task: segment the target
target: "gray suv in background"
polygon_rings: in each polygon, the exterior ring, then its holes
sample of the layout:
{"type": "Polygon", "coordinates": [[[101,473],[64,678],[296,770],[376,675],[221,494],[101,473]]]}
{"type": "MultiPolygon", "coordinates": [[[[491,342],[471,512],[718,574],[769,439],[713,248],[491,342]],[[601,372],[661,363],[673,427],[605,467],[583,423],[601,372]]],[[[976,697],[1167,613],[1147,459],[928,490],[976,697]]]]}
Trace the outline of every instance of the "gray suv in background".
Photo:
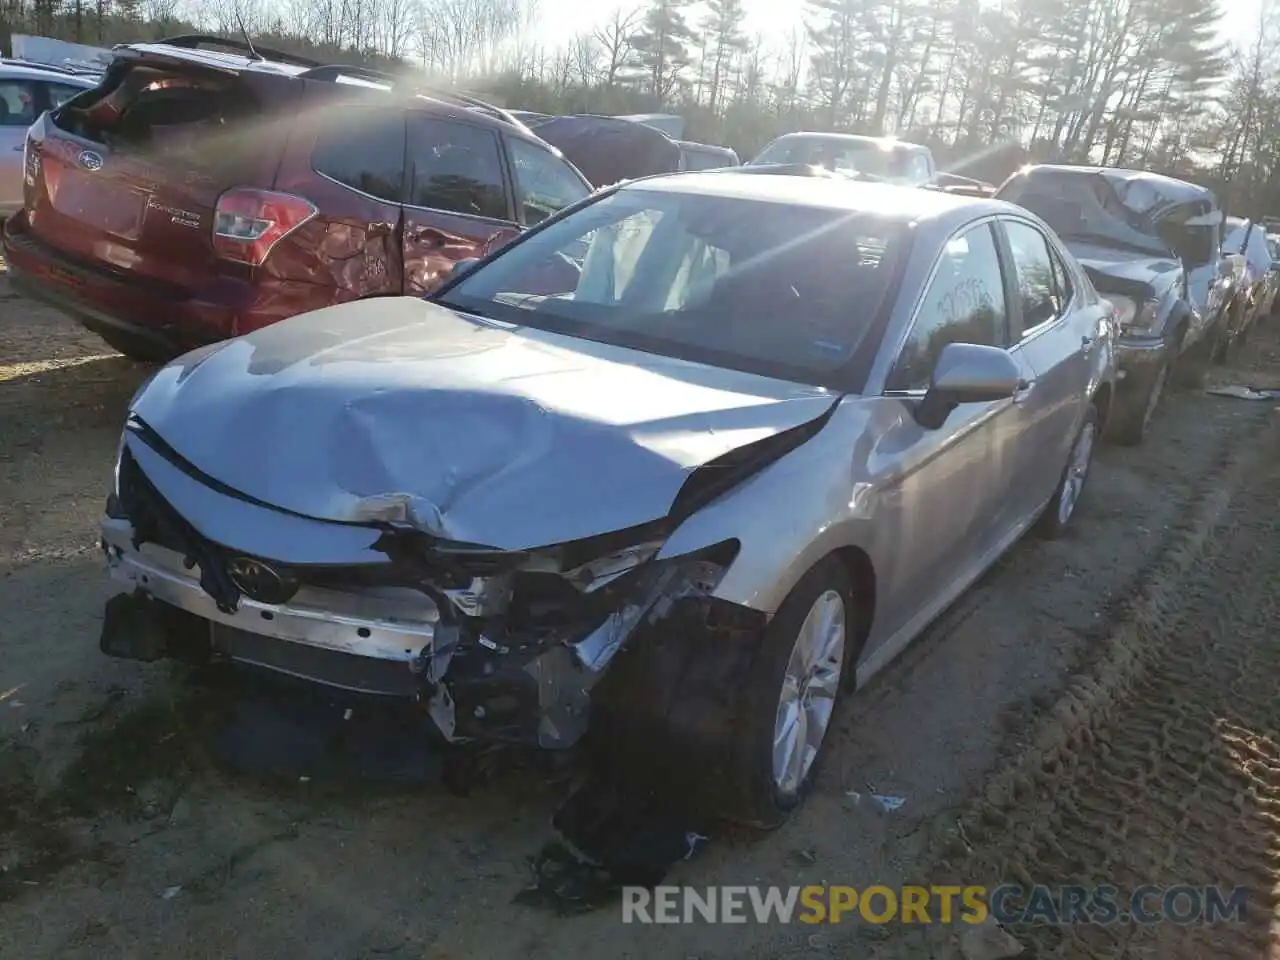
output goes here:
{"type": "Polygon", "coordinates": [[[1021,169],[1001,186],[996,197],[1030,209],[1054,230],[1079,260],[1100,293],[1116,306],[1122,378],[1109,428],[1119,443],[1140,444],[1171,375],[1187,385],[1199,384],[1207,361],[1215,355],[1239,286],[1238,265],[1221,253],[1223,213],[1212,191],[1184,181],[1142,171],[1085,166],[1039,165],[1021,169]]]}

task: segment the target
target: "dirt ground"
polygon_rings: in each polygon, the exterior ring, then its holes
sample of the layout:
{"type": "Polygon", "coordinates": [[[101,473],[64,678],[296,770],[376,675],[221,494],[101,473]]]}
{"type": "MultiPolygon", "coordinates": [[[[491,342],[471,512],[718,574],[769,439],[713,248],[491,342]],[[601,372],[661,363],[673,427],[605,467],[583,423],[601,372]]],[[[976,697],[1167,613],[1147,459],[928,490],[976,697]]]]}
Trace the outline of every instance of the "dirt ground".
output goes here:
{"type": "MultiPolygon", "coordinates": [[[[686,884],[1069,883],[1247,885],[1255,892],[1248,923],[1225,927],[1015,928],[1027,957],[1261,957],[1269,952],[1280,778],[1279,552],[1274,547],[1280,456],[1277,405],[1194,394],[1170,396],[1150,440],[1139,450],[1103,449],[1071,537],[1022,543],[895,664],[844,705],[816,790],[793,823],[766,837],[718,832],[696,859],[678,865],[669,882],[686,884]],[[891,813],[866,799],[871,792],[905,798],[891,813]]],[[[147,370],[123,359],[64,319],[14,295],[0,278],[0,957],[562,958],[956,957],[955,930],[917,927],[730,925],[623,926],[615,908],[566,919],[510,903],[529,878],[526,859],[550,837],[549,819],[565,787],[530,769],[517,770],[463,799],[439,787],[334,786],[230,773],[213,759],[208,741],[212,692],[167,666],[111,661],[96,650],[102,602],[110,594],[94,535],[125,404],[147,370]]],[[[1280,385],[1280,332],[1264,328],[1220,381],[1280,385]]]]}

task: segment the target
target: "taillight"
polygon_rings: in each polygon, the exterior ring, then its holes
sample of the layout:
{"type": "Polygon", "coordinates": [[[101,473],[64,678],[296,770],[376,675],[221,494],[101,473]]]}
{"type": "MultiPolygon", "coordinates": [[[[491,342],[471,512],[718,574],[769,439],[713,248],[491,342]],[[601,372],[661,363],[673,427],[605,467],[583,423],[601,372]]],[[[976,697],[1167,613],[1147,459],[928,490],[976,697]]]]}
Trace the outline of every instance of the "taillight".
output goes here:
{"type": "Polygon", "coordinates": [[[38,177],[40,162],[40,150],[29,135],[24,139],[23,154],[23,163],[24,179],[27,186],[34,186],[38,177]]]}
{"type": "Polygon", "coordinates": [[[216,203],[213,231],[213,247],[218,258],[256,266],[261,265],[277,243],[318,214],[317,208],[306,199],[290,194],[237,187],[222,194],[216,203]]]}

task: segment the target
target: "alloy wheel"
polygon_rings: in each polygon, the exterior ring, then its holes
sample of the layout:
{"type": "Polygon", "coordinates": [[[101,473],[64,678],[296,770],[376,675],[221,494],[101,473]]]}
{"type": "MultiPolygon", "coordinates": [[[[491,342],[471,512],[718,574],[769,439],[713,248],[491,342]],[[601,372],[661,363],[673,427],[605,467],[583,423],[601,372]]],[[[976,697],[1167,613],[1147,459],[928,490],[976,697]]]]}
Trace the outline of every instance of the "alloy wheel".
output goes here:
{"type": "Polygon", "coordinates": [[[842,594],[828,589],[815,600],[799,630],[784,674],[775,722],[772,767],[774,785],[785,795],[798,792],[813,765],[829,726],[843,671],[847,631],[847,617],[842,594]]]}

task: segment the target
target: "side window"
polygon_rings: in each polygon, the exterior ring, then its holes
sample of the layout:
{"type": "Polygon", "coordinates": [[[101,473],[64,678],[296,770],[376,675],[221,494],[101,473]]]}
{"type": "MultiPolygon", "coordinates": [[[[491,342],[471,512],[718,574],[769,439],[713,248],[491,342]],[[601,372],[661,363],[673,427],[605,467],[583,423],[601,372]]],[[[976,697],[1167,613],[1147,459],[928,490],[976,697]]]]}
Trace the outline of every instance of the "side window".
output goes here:
{"type": "Polygon", "coordinates": [[[393,203],[402,203],[404,188],[405,122],[403,112],[370,110],[367,106],[342,105],[325,114],[323,131],[319,134],[312,156],[312,166],[318,172],[342,184],[381,200],[393,203]]]}
{"type": "Polygon", "coordinates": [[[999,259],[991,226],[983,223],[955,236],[944,247],[933,278],[921,301],[913,326],[887,384],[889,390],[927,390],[939,355],[946,345],[958,342],[997,346],[1008,346],[1008,326],[1007,307],[999,259]]]}
{"type": "Polygon", "coordinates": [[[410,114],[408,154],[411,175],[409,203],[415,206],[494,219],[509,219],[501,161],[496,136],[488,130],[462,123],[441,120],[410,114]]]}
{"type": "Polygon", "coordinates": [[[531,226],[588,195],[590,190],[565,162],[547,151],[520,140],[512,138],[507,140],[514,171],[516,191],[524,224],[531,226]]]}
{"type": "Polygon", "coordinates": [[[1050,252],[1054,274],[1055,290],[1058,301],[1059,314],[1064,311],[1074,295],[1074,288],[1068,271],[1058,252],[1051,248],[1050,252]]]}
{"type": "Polygon", "coordinates": [[[35,91],[32,85],[26,81],[8,80],[0,80],[0,126],[13,126],[24,127],[29,126],[37,120],[35,95],[35,91]]]}
{"type": "Polygon", "coordinates": [[[1062,304],[1059,298],[1054,266],[1047,240],[1041,232],[1030,225],[1014,221],[1005,221],[1003,225],[1011,248],[1015,277],[1021,303],[1023,330],[1031,329],[1060,315],[1062,304]]]}
{"type": "Polygon", "coordinates": [[[909,166],[909,176],[912,182],[923,183],[929,181],[931,174],[928,157],[922,153],[917,152],[912,154],[909,166]]]}
{"type": "Polygon", "coordinates": [[[57,83],[49,83],[45,85],[48,98],[48,109],[57,109],[74,97],[83,92],[86,88],[57,83]]]}

